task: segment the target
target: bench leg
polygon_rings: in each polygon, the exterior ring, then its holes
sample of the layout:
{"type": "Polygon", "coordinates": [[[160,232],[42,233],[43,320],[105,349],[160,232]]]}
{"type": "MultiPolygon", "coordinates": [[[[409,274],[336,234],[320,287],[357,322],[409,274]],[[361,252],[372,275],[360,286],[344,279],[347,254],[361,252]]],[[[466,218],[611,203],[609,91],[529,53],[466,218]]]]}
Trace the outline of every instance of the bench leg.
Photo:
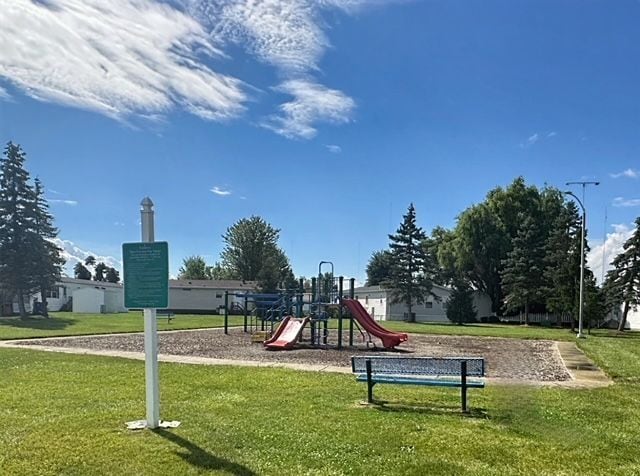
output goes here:
{"type": "Polygon", "coordinates": [[[373,395],[373,388],[375,384],[376,383],[372,381],[371,360],[367,359],[365,363],[366,364],[367,384],[367,403],[371,404],[374,402],[373,395]]]}
{"type": "Polygon", "coordinates": [[[467,404],[467,362],[462,360],[461,365],[461,403],[462,413],[468,413],[467,404]]]}

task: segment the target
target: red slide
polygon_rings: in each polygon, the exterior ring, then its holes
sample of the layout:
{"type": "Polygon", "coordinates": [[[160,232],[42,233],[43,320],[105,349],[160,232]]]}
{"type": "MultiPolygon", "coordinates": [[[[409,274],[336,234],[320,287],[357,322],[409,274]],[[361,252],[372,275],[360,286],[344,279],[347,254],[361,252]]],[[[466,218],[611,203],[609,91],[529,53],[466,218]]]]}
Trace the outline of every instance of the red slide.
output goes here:
{"type": "Polygon", "coordinates": [[[384,348],[392,348],[397,346],[401,343],[408,340],[407,334],[390,331],[379,325],[370,315],[358,300],[352,299],[342,299],[342,303],[347,307],[353,316],[364,329],[369,333],[381,339],[384,348]]]}
{"type": "Polygon", "coordinates": [[[272,338],[264,342],[264,346],[269,349],[274,350],[290,349],[293,347],[300,337],[303,329],[308,322],[310,318],[298,319],[288,316],[281,322],[281,323],[272,338]]]}

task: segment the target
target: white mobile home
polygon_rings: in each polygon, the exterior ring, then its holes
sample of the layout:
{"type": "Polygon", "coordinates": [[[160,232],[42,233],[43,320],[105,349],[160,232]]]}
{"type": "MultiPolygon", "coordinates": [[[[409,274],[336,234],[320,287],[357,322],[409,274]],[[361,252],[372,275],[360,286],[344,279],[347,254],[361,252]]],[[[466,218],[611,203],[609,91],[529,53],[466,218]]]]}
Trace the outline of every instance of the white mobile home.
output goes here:
{"type": "Polygon", "coordinates": [[[252,281],[230,280],[170,280],[169,285],[169,309],[175,312],[212,313],[217,312],[219,308],[225,304],[224,296],[226,291],[233,295],[229,297],[229,305],[235,303],[243,305],[243,298],[236,296],[232,294],[255,293],[257,288],[257,283],[252,281]]]}
{"type": "MultiPolygon", "coordinates": [[[[354,296],[376,320],[405,320],[409,318],[406,304],[392,304],[389,291],[380,286],[367,286],[354,289],[354,296]]],[[[435,296],[430,296],[421,304],[414,304],[412,311],[417,322],[450,322],[446,315],[446,308],[447,302],[452,289],[434,284],[432,291],[435,296]]],[[[474,292],[474,305],[477,312],[477,318],[492,315],[490,298],[485,293],[474,292]]]]}

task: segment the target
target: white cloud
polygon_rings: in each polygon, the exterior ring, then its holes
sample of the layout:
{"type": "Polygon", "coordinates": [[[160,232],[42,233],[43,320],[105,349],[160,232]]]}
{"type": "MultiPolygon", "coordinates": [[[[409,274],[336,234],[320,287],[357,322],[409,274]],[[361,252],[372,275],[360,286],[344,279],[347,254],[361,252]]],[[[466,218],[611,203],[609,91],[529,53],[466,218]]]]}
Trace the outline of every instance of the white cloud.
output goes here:
{"type": "Polygon", "coordinates": [[[622,197],[615,197],[612,203],[613,207],[633,207],[640,206],[640,199],[626,199],[622,197]]]}
{"type": "Polygon", "coordinates": [[[633,179],[640,178],[640,171],[630,168],[627,169],[619,173],[612,173],[609,175],[613,178],[618,178],[622,177],[631,178],[633,179]]]}
{"type": "Polygon", "coordinates": [[[527,148],[532,146],[537,143],[539,139],[539,133],[535,133],[530,136],[529,136],[525,142],[520,144],[521,149],[522,148],[527,148]]]}
{"type": "Polygon", "coordinates": [[[92,110],[119,119],[135,114],[152,116],[166,113],[177,106],[206,119],[224,119],[242,112],[245,95],[238,80],[218,73],[206,67],[198,58],[206,56],[221,56],[221,52],[196,20],[168,4],[149,0],[51,0],[36,2],[28,0],[0,0],[0,75],[34,98],[92,110]]]}
{"type": "Polygon", "coordinates": [[[227,190],[218,186],[214,186],[210,191],[215,194],[219,196],[228,196],[232,194],[233,193],[229,190],[227,190]]]}
{"type": "Polygon", "coordinates": [[[70,206],[74,206],[78,205],[78,201],[74,200],[58,199],[48,199],[46,200],[50,203],[59,204],[69,205],[70,206]]]}
{"type": "Polygon", "coordinates": [[[352,113],[355,107],[355,102],[340,91],[331,89],[314,82],[299,79],[286,81],[276,88],[279,91],[291,95],[294,99],[279,106],[280,114],[270,116],[262,125],[275,132],[289,138],[301,138],[308,139],[314,137],[318,131],[314,125],[318,122],[332,123],[337,124],[349,122],[352,113]]]}
{"type": "Polygon", "coordinates": [[[84,263],[84,260],[89,256],[93,256],[96,258],[96,262],[104,262],[107,266],[122,270],[122,264],[120,260],[114,257],[106,255],[101,255],[91,251],[82,249],[74,244],[72,241],[58,238],[52,240],[58,247],[62,249],[62,255],[66,262],[64,269],[66,276],[74,277],[73,268],[78,262],[84,263]]]}
{"type": "Polygon", "coordinates": [[[342,148],[340,146],[331,144],[328,144],[324,146],[332,153],[337,154],[342,152],[342,148]]]}
{"type": "Polygon", "coordinates": [[[172,110],[182,109],[208,120],[228,119],[242,114],[248,101],[247,92],[252,88],[239,79],[219,71],[218,63],[232,61],[230,54],[238,45],[259,61],[276,69],[281,84],[271,90],[292,95],[294,100],[280,105],[279,111],[260,122],[277,133],[293,138],[310,138],[316,134],[317,122],[340,124],[348,121],[356,103],[344,93],[321,85],[313,76],[319,73],[319,62],[330,45],[325,12],[338,9],[350,15],[361,8],[395,2],[392,0],[167,0],[0,0],[0,80],[6,80],[33,98],[90,110],[121,120],[138,117],[160,122],[172,110]]]}
{"type": "Polygon", "coordinates": [[[1,86],[0,87],[0,100],[7,100],[11,99],[11,97],[7,90],[1,86]]]}
{"type": "Polygon", "coordinates": [[[611,267],[611,263],[618,254],[623,251],[623,244],[630,238],[634,231],[633,227],[623,224],[615,224],[611,226],[615,229],[612,233],[608,233],[604,243],[594,244],[590,244],[591,248],[586,257],[588,266],[593,272],[599,283],[601,280],[603,259],[605,264],[605,274],[611,267]]]}
{"type": "Polygon", "coordinates": [[[549,132],[546,136],[547,138],[551,138],[557,136],[557,132],[553,131],[549,132]]]}

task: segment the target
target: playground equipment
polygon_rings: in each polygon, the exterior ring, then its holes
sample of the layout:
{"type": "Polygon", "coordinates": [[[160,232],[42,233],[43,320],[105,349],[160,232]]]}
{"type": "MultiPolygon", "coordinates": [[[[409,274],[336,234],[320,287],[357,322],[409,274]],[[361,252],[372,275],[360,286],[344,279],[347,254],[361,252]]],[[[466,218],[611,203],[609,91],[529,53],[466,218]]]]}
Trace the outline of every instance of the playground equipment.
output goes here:
{"type": "Polygon", "coordinates": [[[329,320],[336,319],[337,324],[336,341],[335,347],[341,350],[343,346],[344,319],[348,319],[348,346],[354,346],[354,334],[357,330],[368,347],[372,342],[372,336],[381,339],[384,348],[392,348],[407,340],[407,334],[390,331],[379,325],[354,296],[355,282],[353,278],[349,279],[349,288],[347,296],[344,291],[344,276],[334,277],[333,262],[321,261],[318,268],[318,277],[311,278],[311,293],[305,292],[304,283],[300,280],[296,289],[283,290],[278,293],[265,294],[253,293],[225,293],[225,308],[224,331],[228,335],[229,298],[233,297],[243,301],[244,317],[243,332],[251,333],[253,342],[262,341],[267,349],[277,350],[293,348],[299,341],[307,341],[314,347],[328,347],[330,334],[329,320]],[[307,340],[302,334],[308,325],[310,336],[307,340]],[[330,266],[330,271],[323,272],[323,267],[330,266]]]}

